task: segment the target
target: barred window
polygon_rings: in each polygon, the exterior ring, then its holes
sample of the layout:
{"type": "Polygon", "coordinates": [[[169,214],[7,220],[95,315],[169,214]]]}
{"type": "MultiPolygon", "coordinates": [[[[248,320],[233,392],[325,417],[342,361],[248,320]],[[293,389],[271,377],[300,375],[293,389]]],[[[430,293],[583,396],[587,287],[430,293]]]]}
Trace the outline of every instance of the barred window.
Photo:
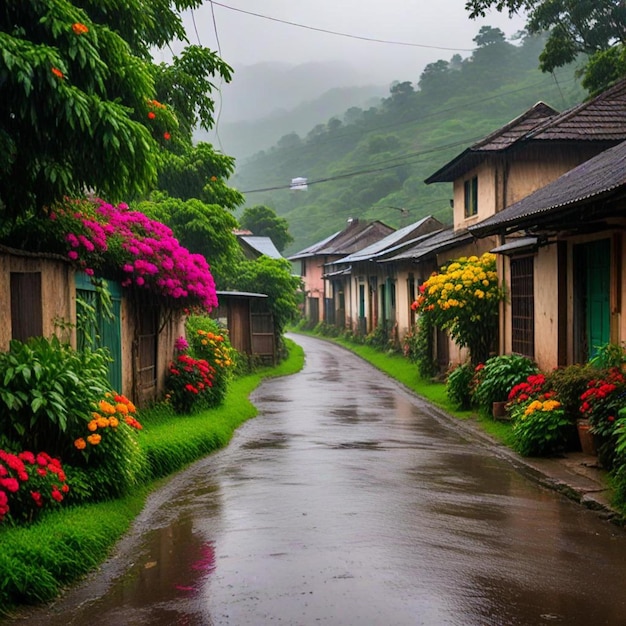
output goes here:
{"type": "Polygon", "coordinates": [[[512,323],[512,351],[534,359],[534,260],[533,256],[511,259],[510,265],[511,275],[511,301],[512,323]]]}

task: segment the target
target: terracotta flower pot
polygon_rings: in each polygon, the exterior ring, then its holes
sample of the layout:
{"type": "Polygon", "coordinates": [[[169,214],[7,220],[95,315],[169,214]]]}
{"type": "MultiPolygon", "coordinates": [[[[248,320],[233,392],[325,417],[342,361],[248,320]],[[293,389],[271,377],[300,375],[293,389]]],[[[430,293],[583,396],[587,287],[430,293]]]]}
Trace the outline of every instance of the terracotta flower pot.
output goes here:
{"type": "Polygon", "coordinates": [[[583,453],[589,455],[596,456],[597,452],[595,443],[594,436],[590,431],[590,424],[588,419],[577,419],[577,428],[580,442],[583,453]]]}
{"type": "Polygon", "coordinates": [[[508,420],[509,416],[507,410],[507,401],[501,401],[499,402],[493,402],[492,407],[492,414],[494,419],[503,420],[508,420]]]}

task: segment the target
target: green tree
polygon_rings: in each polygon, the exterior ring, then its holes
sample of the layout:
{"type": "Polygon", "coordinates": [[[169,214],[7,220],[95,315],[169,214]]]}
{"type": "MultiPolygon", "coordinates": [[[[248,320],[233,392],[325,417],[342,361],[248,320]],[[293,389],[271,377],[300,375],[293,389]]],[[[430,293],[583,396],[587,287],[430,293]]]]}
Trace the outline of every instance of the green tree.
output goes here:
{"type": "Polygon", "coordinates": [[[593,93],[600,92],[625,73],[626,67],[624,48],[626,41],[626,4],[621,0],[467,0],[465,5],[471,18],[484,17],[488,9],[495,8],[498,12],[508,11],[510,15],[526,11],[528,16],[527,29],[531,34],[548,31],[549,35],[539,60],[542,71],[549,72],[575,61],[583,54],[588,56],[581,69],[583,85],[593,93]]]}
{"type": "Polygon", "coordinates": [[[287,324],[295,318],[298,312],[297,301],[297,293],[301,286],[301,278],[293,275],[291,265],[286,259],[275,259],[266,256],[262,256],[255,260],[245,260],[237,266],[236,278],[233,287],[239,290],[267,294],[268,298],[268,305],[272,313],[278,337],[282,335],[287,324]]]}
{"type": "Polygon", "coordinates": [[[243,195],[236,190],[227,186],[226,181],[234,171],[234,158],[216,152],[210,144],[201,142],[194,146],[189,145],[184,147],[179,153],[168,152],[164,156],[158,179],[158,188],[171,196],[187,200],[193,198],[199,199],[208,204],[217,204],[232,211],[244,201],[243,195]]]}
{"type": "Polygon", "coordinates": [[[184,53],[172,73],[153,64],[149,51],[166,45],[174,39],[186,40],[180,10],[201,5],[200,0],[75,0],[5,0],[0,11],[0,209],[6,218],[41,209],[68,195],[80,195],[88,188],[114,201],[145,192],[154,185],[163,150],[177,134],[179,114],[183,136],[188,135],[188,127],[194,116],[208,124],[211,113],[206,94],[199,94],[196,87],[208,73],[215,72],[229,78],[227,67],[211,53],[194,51],[191,62],[184,53]],[[182,79],[185,67],[190,75],[202,68],[206,71],[191,85],[182,79]],[[172,103],[172,107],[163,106],[157,99],[157,85],[172,103]],[[188,107],[173,92],[181,88],[191,96],[188,107]]]}
{"type": "Polygon", "coordinates": [[[269,237],[273,242],[278,250],[282,252],[285,248],[293,239],[289,232],[289,226],[286,219],[278,216],[272,208],[264,205],[259,205],[246,208],[240,220],[240,224],[243,229],[249,230],[255,235],[269,237]]]}

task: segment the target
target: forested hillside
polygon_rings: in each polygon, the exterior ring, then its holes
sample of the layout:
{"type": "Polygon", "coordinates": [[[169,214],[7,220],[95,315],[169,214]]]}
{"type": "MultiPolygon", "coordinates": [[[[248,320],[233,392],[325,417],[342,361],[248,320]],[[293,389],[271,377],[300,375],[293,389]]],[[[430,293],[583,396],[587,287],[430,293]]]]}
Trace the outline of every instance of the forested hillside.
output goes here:
{"type": "Polygon", "coordinates": [[[398,77],[380,106],[366,110],[355,108],[312,128],[306,136],[291,133],[281,137],[273,148],[259,153],[239,164],[232,182],[246,197],[246,206],[265,204],[287,219],[294,241],[284,253],[290,254],[344,227],[348,218],[380,219],[397,227],[431,214],[447,223],[451,220],[451,184],[424,185],[423,180],[472,143],[516,117],[541,99],[560,111],[584,99],[585,94],[575,77],[575,67],[566,68],[553,75],[541,73],[536,67],[545,40],[535,37],[525,37],[515,42],[506,42],[500,30],[483,27],[475,40],[478,47],[465,59],[459,55],[427,65],[419,77],[398,77]],[[308,191],[290,191],[290,180],[296,177],[307,177],[309,182],[308,191]],[[397,209],[409,209],[407,214],[397,209]]]}

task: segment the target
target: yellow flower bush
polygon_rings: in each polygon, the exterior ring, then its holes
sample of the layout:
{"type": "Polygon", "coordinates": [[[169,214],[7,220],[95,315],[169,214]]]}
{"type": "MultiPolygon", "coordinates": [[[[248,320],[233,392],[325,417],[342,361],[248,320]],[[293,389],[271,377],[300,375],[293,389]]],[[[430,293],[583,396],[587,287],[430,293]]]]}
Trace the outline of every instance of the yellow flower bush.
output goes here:
{"type": "Polygon", "coordinates": [[[429,316],[434,324],[447,331],[458,345],[469,349],[473,364],[484,362],[493,348],[497,335],[497,326],[499,302],[504,299],[504,292],[499,283],[496,268],[496,256],[490,253],[486,253],[481,256],[462,257],[441,268],[439,272],[434,273],[420,288],[420,295],[413,305],[414,310],[423,315],[429,316]]]}

